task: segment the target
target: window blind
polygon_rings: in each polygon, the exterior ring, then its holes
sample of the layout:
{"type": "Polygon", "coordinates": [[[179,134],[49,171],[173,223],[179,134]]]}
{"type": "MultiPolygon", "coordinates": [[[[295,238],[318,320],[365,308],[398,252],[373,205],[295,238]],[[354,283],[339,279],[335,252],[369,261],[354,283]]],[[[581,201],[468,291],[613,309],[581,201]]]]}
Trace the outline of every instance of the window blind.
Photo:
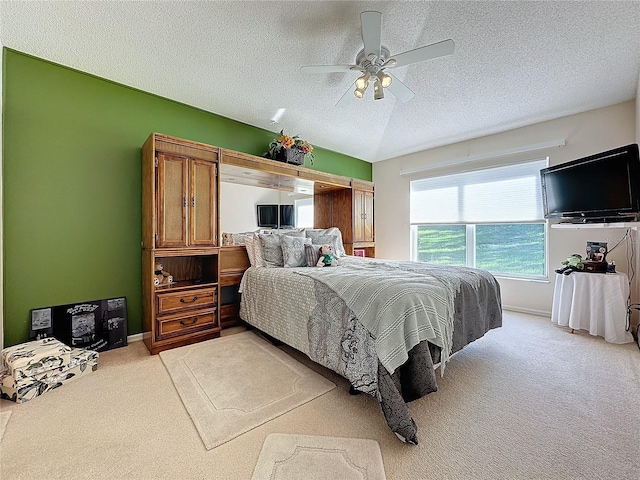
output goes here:
{"type": "Polygon", "coordinates": [[[547,159],[539,159],[534,161],[444,176],[421,179],[411,182],[410,205],[410,220],[412,224],[474,223],[544,221],[539,171],[547,166],[547,159]]]}

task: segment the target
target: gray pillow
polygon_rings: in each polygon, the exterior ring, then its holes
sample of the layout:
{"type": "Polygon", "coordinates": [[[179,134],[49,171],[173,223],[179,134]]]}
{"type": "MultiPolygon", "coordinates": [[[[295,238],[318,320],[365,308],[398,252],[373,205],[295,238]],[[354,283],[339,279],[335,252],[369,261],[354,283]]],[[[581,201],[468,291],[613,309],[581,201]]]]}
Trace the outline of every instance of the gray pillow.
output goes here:
{"type": "Polygon", "coordinates": [[[282,250],[280,243],[280,234],[259,234],[260,241],[263,259],[266,267],[283,267],[284,265],[282,250]]]}
{"type": "Polygon", "coordinates": [[[278,234],[285,235],[293,237],[304,237],[306,236],[305,231],[306,230],[301,228],[299,229],[282,229],[277,231],[278,234]]]}
{"type": "Polygon", "coordinates": [[[305,250],[305,255],[306,263],[307,267],[312,267],[316,266],[320,256],[320,249],[321,245],[309,244],[305,244],[304,248],[305,250]]]}
{"type": "Polygon", "coordinates": [[[240,233],[235,233],[231,234],[233,240],[232,241],[232,245],[243,245],[244,243],[244,237],[250,235],[252,235],[256,232],[244,232],[240,233]]]}
{"type": "Polygon", "coordinates": [[[280,241],[282,251],[284,267],[302,267],[307,265],[305,254],[305,245],[311,244],[311,239],[304,237],[298,237],[282,235],[280,241]]]}
{"type": "MultiPolygon", "coordinates": [[[[312,244],[319,246],[326,244],[332,245],[334,255],[337,257],[340,256],[337,254],[338,250],[338,239],[337,235],[322,234],[318,235],[315,230],[311,235],[312,244]]],[[[319,232],[325,232],[324,231],[319,232]]],[[[306,233],[309,234],[309,232],[306,233]]]]}
{"type": "Polygon", "coordinates": [[[312,239],[312,243],[320,245],[323,244],[331,244],[333,248],[336,257],[342,257],[347,255],[344,248],[343,243],[341,232],[337,227],[331,227],[327,229],[306,229],[306,236],[312,239]],[[336,240],[332,242],[330,241],[320,241],[319,238],[328,235],[332,235],[336,236],[336,240]]]}

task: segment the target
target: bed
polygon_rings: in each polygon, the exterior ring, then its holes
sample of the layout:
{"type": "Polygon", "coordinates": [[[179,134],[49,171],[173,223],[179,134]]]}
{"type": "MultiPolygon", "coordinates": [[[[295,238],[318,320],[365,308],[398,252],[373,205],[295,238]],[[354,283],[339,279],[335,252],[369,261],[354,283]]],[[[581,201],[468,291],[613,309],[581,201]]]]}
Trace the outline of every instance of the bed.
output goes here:
{"type": "Polygon", "coordinates": [[[425,263],[342,256],[338,267],[316,268],[268,268],[252,266],[245,271],[241,284],[240,317],[249,324],[272,337],[302,352],[314,361],[338,373],[349,381],[353,391],[369,394],[378,400],[389,427],[402,441],[418,444],[417,426],[410,413],[407,403],[437,390],[435,369],[439,366],[442,375],[449,357],[503,322],[499,284],[489,272],[472,268],[435,266],[425,263]]]}

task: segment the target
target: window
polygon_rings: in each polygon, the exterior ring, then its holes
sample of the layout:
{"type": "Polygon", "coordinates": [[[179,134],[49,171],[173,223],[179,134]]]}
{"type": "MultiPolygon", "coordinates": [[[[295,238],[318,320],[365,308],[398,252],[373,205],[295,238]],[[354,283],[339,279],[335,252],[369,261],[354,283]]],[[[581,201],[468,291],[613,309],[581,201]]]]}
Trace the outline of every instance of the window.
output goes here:
{"type": "Polygon", "coordinates": [[[295,209],[295,223],[297,228],[314,228],[314,219],[313,196],[308,198],[297,199],[294,201],[295,209]]]}
{"type": "Polygon", "coordinates": [[[547,159],[498,167],[446,176],[411,181],[410,213],[411,223],[412,259],[436,264],[474,267],[488,270],[497,275],[524,277],[546,277],[546,224],[543,214],[539,171],[547,166],[547,159]]]}

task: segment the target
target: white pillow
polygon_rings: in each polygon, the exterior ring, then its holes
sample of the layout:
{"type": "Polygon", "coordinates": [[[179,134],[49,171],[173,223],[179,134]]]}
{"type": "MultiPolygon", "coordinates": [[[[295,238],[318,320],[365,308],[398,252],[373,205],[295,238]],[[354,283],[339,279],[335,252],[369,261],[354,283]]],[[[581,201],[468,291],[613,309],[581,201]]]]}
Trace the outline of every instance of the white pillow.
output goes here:
{"type": "Polygon", "coordinates": [[[258,237],[255,233],[251,235],[246,235],[244,238],[244,242],[249,260],[251,266],[258,266],[262,267],[265,266],[264,261],[262,257],[261,245],[258,237]]]}
{"type": "Polygon", "coordinates": [[[247,253],[249,260],[251,266],[255,266],[255,259],[254,236],[252,235],[246,235],[244,238],[244,242],[247,253]]]}
{"type": "Polygon", "coordinates": [[[335,257],[342,257],[346,256],[346,254],[343,243],[341,232],[338,227],[331,227],[327,229],[306,229],[306,236],[312,239],[312,244],[322,244],[323,242],[315,240],[320,237],[330,235],[335,235],[337,238],[334,245],[332,244],[334,251],[335,257]]]}
{"type": "Polygon", "coordinates": [[[266,264],[263,257],[260,239],[259,239],[258,235],[254,234],[253,239],[254,237],[254,253],[256,265],[255,266],[260,267],[264,267],[267,265],[266,264]]]}
{"type": "Polygon", "coordinates": [[[304,237],[298,237],[282,235],[280,239],[280,242],[282,250],[284,267],[302,267],[307,265],[305,254],[305,244],[311,244],[311,239],[304,237]]]}
{"type": "Polygon", "coordinates": [[[305,237],[305,229],[303,228],[295,228],[293,229],[283,229],[277,230],[276,234],[277,233],[281,235],[285,235],[293,237],[305,237]]]}

